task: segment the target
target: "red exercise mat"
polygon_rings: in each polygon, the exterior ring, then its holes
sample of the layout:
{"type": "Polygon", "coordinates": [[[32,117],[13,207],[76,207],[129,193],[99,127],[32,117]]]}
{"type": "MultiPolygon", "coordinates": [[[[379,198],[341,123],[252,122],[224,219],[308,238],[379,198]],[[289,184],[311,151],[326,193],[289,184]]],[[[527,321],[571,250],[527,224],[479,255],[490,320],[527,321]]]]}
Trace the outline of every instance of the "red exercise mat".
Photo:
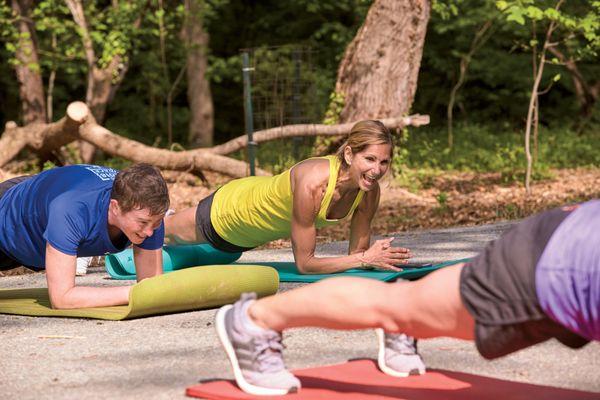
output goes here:
{"type": "Polygon", "coordinates": [[[600,393],[594,393],[514,382],[464,373],[440,370],[432,370],[421,376],[413,376],[406,378],[394,378],[386,375],[378,370],[374,361],[361,359],[342,364],[294,371],[295,375],[301,380],[302,388],[299,393],[282,396],[252,396],[241,391],[233,381],[229,380],[214,381],[187,387],[186,396],[215,400],[270,399],[321,399],[326,400],[351,399],[439,400],[593,400],[600,400],[600,393]]]}

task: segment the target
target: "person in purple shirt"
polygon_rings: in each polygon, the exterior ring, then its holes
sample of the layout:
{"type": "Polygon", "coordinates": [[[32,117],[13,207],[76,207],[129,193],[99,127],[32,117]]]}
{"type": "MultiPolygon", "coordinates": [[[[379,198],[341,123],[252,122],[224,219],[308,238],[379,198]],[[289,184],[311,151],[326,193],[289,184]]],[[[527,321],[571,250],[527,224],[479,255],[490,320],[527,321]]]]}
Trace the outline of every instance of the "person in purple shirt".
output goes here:
{"type": "Polygon", "coordinates": [[[0,270],[7,270],[22,265],[35,270],[45,269],[50,300],[54,308],[96,307],[128,304],[130,286],[100,288],[75,286],[76,257],[95,256],[120,252],[132,243],[138,280],[162,273],[162,247],[164,239],[163,218],[169,206],[168,188],[158,168],[145,164],[138,164],[119,172],[113,169],[94,165],[76,165],[51,169],[30,177],[19,177],[0,183],[0,270]]]}
{"type": "Polygon", "coordinates": [[[380,328],[388,332],[403,332],[416,338],[451,337],[475,341],[479,354],[488,359],[494,359],[553,338],[572,348],[579,348],[593,340],[600,340],[600,200],[595,200],[576,206],[559,208],[525,219],[488,245],[481,253],[470,262],[440,269],[417,281],[411,282],[385,283],[361,278],[333,278],[258,300],[254,294],[245,293],[235,304],[222,307],[217,313],[215,328],[232,365],[235,378],[241,389],[251,394],[283,394],[300,390],[300,383],[285,367],[282,357],[281,333],[284,329],[309,326],[336,329],[357,329],[380,328]]]}

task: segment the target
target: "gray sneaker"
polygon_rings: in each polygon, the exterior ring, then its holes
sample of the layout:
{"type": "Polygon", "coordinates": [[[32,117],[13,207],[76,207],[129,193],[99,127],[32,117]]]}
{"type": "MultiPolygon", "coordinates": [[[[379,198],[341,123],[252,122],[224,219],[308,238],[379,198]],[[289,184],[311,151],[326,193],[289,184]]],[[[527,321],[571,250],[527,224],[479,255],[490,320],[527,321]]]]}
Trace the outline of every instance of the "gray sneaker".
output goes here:
{"type": "Polygon", "coordinates": [[[218,336],[226,352],[231,363],[237,384],[244,392],[255,395],[283,395],[290,393],[297,392],[301,386],[299,380],[287,370],[284,364],[282,354],[283,347],[281,333],[251,325],[245,314],[250,303],[257,298],[255,293],[244,293],[236,304],[224,306],[217,311],[215,324],[218,336]]]}
{"type": "Polygon", "coordinates": [[[386,333],[381,329],[376,330],[379,344],[378,359],[378,365],[381,371],[393,377],[407,377],[411,375],[420,375],[426,373],[426,368],[424,363],[417,351],[416,341],[414,338],[402,333],[396,334],[390,333],[386,333]]]}

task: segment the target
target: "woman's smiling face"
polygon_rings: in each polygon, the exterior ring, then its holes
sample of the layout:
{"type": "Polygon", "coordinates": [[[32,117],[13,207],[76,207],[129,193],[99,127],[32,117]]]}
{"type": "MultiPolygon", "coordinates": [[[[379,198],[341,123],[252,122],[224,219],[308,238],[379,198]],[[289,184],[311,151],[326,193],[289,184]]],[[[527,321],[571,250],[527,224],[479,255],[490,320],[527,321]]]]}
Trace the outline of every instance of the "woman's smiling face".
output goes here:
{"type": "Polygon", "coordinates": [[[353,153],[349,146],[344,150],[344,156],[349,167],[350,176],[353,181],[361,190],[366,191],[372,190],[377,186],[377,182],[383,177],[389,168],[391,160],[391,144],[374,144],[368,146],[363,150],[357,153],[353,153]]]}

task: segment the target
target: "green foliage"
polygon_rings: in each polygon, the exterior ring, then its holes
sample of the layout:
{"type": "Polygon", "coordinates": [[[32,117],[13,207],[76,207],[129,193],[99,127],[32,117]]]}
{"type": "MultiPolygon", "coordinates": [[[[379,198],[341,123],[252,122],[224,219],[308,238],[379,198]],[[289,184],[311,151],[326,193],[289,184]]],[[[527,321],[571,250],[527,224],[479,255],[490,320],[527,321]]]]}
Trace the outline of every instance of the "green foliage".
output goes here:
{"type": "MultiPolygon", "coordinates": [[[[532,81],[531,50],[533,46],[541,47],[547,27],[548,16],[556,3],[548,0],[505,1],[502,10],[493,2],[481,2],[473,0],[437,0],[433,4],[419,77],[419,86],[412,109],[416,111],[431,114],[432,125],[443,125],[446,121],[446,109],[451,89],[458,79],[460,58],[467,54],[477,31],[487,21],[493,21],[489,40],[473,55],[463,88],[456,94],[455,121],[484,124],[497,120],[505,121],[513,129],[522,129],[531,91],[532,81]],[[535,22],[536,40],[532,40],[531,19],[541,17],[537,9],[542,10],[544,20],[535,22]],[[506,21],[514,10],[514,20],[520,15],[529,22],[522,25],[513,21],[506,21]],[[522,8],[507,8],[519,2],[522,8]]],[[[600,72],[595,47],[586,37],[598,38],[597,23],[600,13],[597,2],[566,1],[561,8],[563,18],[554,40],[564,53],[573,57],[584,78],[591,86],[600,72]],[[579,28],[567,30],[570,21],[576,21],[579,28]]],[[[553,83],[552,90],[540,98],[542,123],[573,124],[577,121],[573,118],[581,113],[575,98],[575,88],[570,73],[560,63],[554,62],[545,67],[541,90],[545,89],[560,73],[561,79],[553,83]]],[[[600,116],[597,112],[591,119],[598,121],[600,116]]]]}
{"type": "Polygon", "coordinates": [[[43,166],[42,169],[44,171],[51,169],[57,167],[55,166],[57,165],[50,161],[46,161],[43,166]]]}
{"type": "Polygon", "coordinates": [[[448,20],[455,17],[459,14],[459,8],[463,0],[432,0],[432,9],[434,14],[438,16],[443,20],[448,20]]]}
{"type": "MultiPolygon", "coordinates": [[[[432,127],[423,127],[413,132],[411,138],[403,147],[407,158],[395,157],[393,161],[394,172],[398,180],[407,187],[414,190],[433,185],[433,179],[444,171],[499,172],[504,182],[520,181],[524,175],[526,165],[525,161],[522,134],[508,129],[491,125],[461,124],[455,128],[455,146],[451,151],[446,148],[445,129],[432,127]]],[[[600,153],[597,146],[600,141],[600,126],[596,126],[584,135],[577,135],[567,128],[540,128],[539,156],[534,179],[543,179],[551,176],[549,171],[553,168],[600,167],[600,153]]],[[[443,198],[437,200],[442,203],[443,198]]]]}
{"type": "MultiPolygon", "coordinates": [[[[501,171],[508,180],[519,176],[524,167],[521,133],[531,87],[531,49],[541,46],[548,21],[558,21],[557,39],[561,49],[573,56],[580,70],[592,85],[599,75],[598,53],[600,1],[567,0],[558,12],[554,12],[555,0],[508,0],[493,2],[470,0],[433,0],[417,92],[412,111],[431,115],[433,126],[403,133],[395,150],[394,174],[410,186],[427,185],[441,170],[501,171]],[[446,152],[444,129],[449,93],[459,74],[459,62],[469,51],[475,32],[490,19],[493,23],[490,39],[473,55],[465,83],[456,98],[456,150],[446,152]],[[536,22],[536,39],[531,36],[532,21],[536,22]],[[501,121],[498,127],[492,127],[491,121],[501,121]]],[[[337,69],[345,49],[364,20],[372,0],[300,0],[292,2],[269,0],[254,2],[239,0],[197,0],[201,6],[199,14],[210,37],[209,76],[215,109],[216,141],[221,142],[244,133],[240,48],[259,48],[268,59],[267,47],[291,44],[308,46],[317,51],[313,60],[314,70],[310,77],[316,87],[315,118],[330,123],[336,122],[344,104],[342,96],[334,92],[337,69]]],[[[127,2],[85,1],[84,5],[98,68],[105,66],[118,54],[129,64],[128,72],[107,112],[106,126],[113,131],[151,145],[166,146],[166,99],[176,77],[185,65],[187,50],[181,36],[181,28],[186,15],[181,1],[164,0],[162,9],[157,1],[134,0],[127,2]],[[165,63],[161,53],[161,37],[164,41],[165,63]],[[139,17],[141,21],[138,29],[134,23],[139,17]]],[[[63,0],[41,0],[35,2],[31,16],[36,28],[42,76],[46,84],[52,71],[56,72],[54,95],[55,117],[60,118],[68,102],[85,99],[87,68],[80,32],[63,0]]],[[[566,127],[578,121],[579,108],[571,74],[556,60],[545,69],[543,87],[554,81],[552,90],[540,98],[542,124],[539,169],[544,173],[545,166],[599,165],[593,151],[595,134],[585,129],[580,137],[566,127]],[[550,146],[557,146],[563,151],[553,151],[550,146]]],[[[12,67],[20,38],[9,2],[0,2],[0,59],[8,61],[0,64],[0,124],[18,118],[20,108],[18,87],[12,67]]],[[[278,172],[295,163],[292,140],[259,145],[258,157],[260,166],[278,172]]],[[[189,112],[185,77],[174,90],[173,107],[174,141],[186,146],[189,112]]],[[[267,76],[288,67],[270,60],[264,72],[267,76]]],[[[300,150],[302,156],[311,156],[313,139],[306,139],[300,150]]],[[[591,117],[591,127],[600,120],[597,106],[591,117]]]]}
{"type": "Polygon", "coordinates": [[[343,93],[335,92],[331,92],[329,99],[329,105],[325,113],[323,123],[327,125],[333,125],[338,123],[340,115],[344,107],[345,101],[343,93]]]}
{"type": "Polygon", "coordinates": [[[13,13],[11,8],[7,2],[0,2],[0,38],[5,42],[5,46],[7,50],[14,54],[15,49],[15,44],[18,38],[18,32],[14,24],[17,18],[13,13]]]}
{"type": "Polygon", "coordinates": [[[548,24],[552,22],[556,24],[558,41],[555,46],[564,42],[577,47],[576,51],[581,57],[597,55],[597,51],[600,47],[600,1],[593,1],[589,7],[583,7],[577,4],[571,6],[568,1],[563,4],[557,0],[553,1],[543,0],[501,0],[496,2],[497,8],[505,14],[507,21],[512,21],[524,26],[527,20],[548,24]]]}

